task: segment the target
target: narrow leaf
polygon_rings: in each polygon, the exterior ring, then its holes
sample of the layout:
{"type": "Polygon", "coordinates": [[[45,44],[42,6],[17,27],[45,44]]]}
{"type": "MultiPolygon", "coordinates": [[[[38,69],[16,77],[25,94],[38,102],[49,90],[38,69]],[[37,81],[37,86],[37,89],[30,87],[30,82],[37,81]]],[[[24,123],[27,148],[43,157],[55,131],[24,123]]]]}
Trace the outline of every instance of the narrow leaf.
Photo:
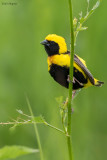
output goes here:
{"type": "Polygon", "coordinates": [[[83,18],[82,17],[82,10],[79,14],[80,18],[79,19],[83,18]]]}
{"type": "Polygon", "coordinates": [[[92,10],[94,10],[98,8],[100,4],[100,1],[97,1],[95,5],[93,6],[92,10]]]}
{"type": "Polygon", "coordinates": [[[33,120],[35,123],[45,123],[45,121],[43,117],[41,116],[37,116],[39,117],[34,117],[33,120]]]}
{"type": "Polygon", "coordinates": [[[29,154],[39,152],[39,150],[37,149],[33,149],[28,147],[22,146],[18,146],[14,145],[16,146],[6,146],[0,149],[0,160],[5,160],[12,159],[16,158],[20,156],[29,154]]]}
{"type": "Polygon", "coordinates": [[[16,110],[18,113],[23,114],[23,111],[21,110],[16,110]]]}
{"type": "Polygon", "coordinates": [[[87,13],[85,17],[80,18],[80,23],[83,24],[93,13],[99,6],[101,1],[100,0],[96,2],[96,3],[90,11],[88,12],[87,13]]]}
{"type": "Polygon", "coordinates": [[[82,31],[88,29],[88,27],[80,27],[82,28],[78,28],[77,31],[82,31]]]}

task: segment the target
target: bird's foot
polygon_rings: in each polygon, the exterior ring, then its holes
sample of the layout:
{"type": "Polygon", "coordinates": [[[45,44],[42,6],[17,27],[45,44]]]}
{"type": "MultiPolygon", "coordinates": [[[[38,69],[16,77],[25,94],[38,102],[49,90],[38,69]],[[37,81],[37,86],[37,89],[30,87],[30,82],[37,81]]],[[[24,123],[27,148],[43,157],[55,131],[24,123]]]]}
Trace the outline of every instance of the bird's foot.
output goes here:
{"type": "Polygon", "coordinates": [[[75,83],[75,78],[73,76],[73,81],[70,80],[70,76],[68,75],[67,81],[70,83],[73,82],[71,83],[75,83]]]}

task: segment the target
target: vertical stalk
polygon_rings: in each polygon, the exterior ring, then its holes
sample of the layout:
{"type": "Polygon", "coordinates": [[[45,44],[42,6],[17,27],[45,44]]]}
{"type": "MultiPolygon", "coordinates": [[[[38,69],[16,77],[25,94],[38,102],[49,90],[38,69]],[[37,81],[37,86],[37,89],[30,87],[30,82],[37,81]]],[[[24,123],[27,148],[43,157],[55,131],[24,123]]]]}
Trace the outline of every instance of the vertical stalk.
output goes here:
{"type": "MultiPolygon", "coordinates": [[[[41,160],[44,160],[43,153],[42,149],[39,135],[36,123],[34,123],[34,128],[37,139],[38,144],[40,153],[40,156],[41,160]]],[[[33,119],[35,122],[34,117],[30,103],[28,97],[26,95],[26,99],[30,113],[32,117],[32,121],[33,119]]]]}
{"type": "Polygon", "coordinates": [[[73,68],[74,52],[74,35],[73,22],[72,7],[72,0],[68,0],[69,5],[69,9],[70,23],[70,37],[71,43],[70,50],[71,54],[70,59],[70,70],[69,75],[71,84],[70,82],[69,85],[69,89],[68,104],[68,118],[67,131],[69,136],[67,138],[68,149],[69,155],[69,160],[72,160],[73,159],[72,154],[72,146],[71,131],[71,121],[72,105],[72,94],[73,82],[72,84],[73,80],[73,68]]]}

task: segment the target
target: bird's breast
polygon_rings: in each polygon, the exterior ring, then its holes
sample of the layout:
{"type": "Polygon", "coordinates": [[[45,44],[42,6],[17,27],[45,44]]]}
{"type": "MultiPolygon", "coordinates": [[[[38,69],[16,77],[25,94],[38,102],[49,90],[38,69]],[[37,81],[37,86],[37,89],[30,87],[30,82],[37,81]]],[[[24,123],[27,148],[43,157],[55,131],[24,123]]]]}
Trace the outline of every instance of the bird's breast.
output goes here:
{"type": "MultiPolygon", "coordinates": [[[[69,68],[70,66],[70,55],[68,54],[59,54],[61,55],[57,55],[49,56],[47,60],[48,66],[48,72],[50,70],[50,66],[53,64],[55,64],[61,67],[65,67],[69,68]]],[[[84,76],[85,78],[86,76],[84,72],[78,65],[78,64],[75,63],[75,60],[73,63],[73,67],[75,67],[80,73],[81,71],[84,76]]]]}
{"type": "Polygon", "coordinates": [[[70,65],[70,56],[67,54],[59,54],[61,55],[57,55],[49,56],[47,60],[48,66],[48,72],[50,70],[50,66],[53,64],[55,64],[59,66],[64,67],[64,66],[69,67],[70,65]]]}

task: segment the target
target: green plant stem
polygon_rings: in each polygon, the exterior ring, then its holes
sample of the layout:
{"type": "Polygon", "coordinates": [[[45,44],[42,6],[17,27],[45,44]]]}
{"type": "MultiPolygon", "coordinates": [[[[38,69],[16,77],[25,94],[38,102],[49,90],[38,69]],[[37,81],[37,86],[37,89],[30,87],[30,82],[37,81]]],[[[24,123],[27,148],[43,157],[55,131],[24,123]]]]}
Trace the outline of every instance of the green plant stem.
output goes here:
{"type": "Polygon", "coordinates": [[[70,0],[68,0],[69,6],[70,23],[70,30],[71,44],[70,49],[71,53],[70,62],[70,73],[69,71],[70,81],[72,83],[69,83],[69,89],[68,104],[68,120],[67,129],[68,135],[71,135],[67,137],[68,150],[69,154],[69,160],[70,160],[74,159],[72,157],[72,147],[71,132],[71,121],[72,105],[72,94],[73,82],[72,84],[73,80],[73,68],[74,52],[74,35],[73,22],[72,7],[72,1],[70,0]]]}
{"type": "Polygon", "coordinates": [[[64,117],[62,115],[62,123],[65,134],[66,132],[66,130],[64,121],[64,117]]]}
{"type": "MultiPolygon", "coordinates": [[[[39,135],[36,123],[34,123],[34,128],[37,139],[38,145],[39,147],[41,160],[44,160],[43,153],[42,149],[39,135]]],[[[26,97],[26,99],[30,113],[31,113],[32,119],[34,122],[34,117],[30,103],[28,97],[26,97]]]]}
{"type": "Polygon", "coordinates": [[[44,124],[60,132],[64,134],[66,133],[62,130],[54,126],[53,126],[50,124],[46,122],[44,124]]]}

